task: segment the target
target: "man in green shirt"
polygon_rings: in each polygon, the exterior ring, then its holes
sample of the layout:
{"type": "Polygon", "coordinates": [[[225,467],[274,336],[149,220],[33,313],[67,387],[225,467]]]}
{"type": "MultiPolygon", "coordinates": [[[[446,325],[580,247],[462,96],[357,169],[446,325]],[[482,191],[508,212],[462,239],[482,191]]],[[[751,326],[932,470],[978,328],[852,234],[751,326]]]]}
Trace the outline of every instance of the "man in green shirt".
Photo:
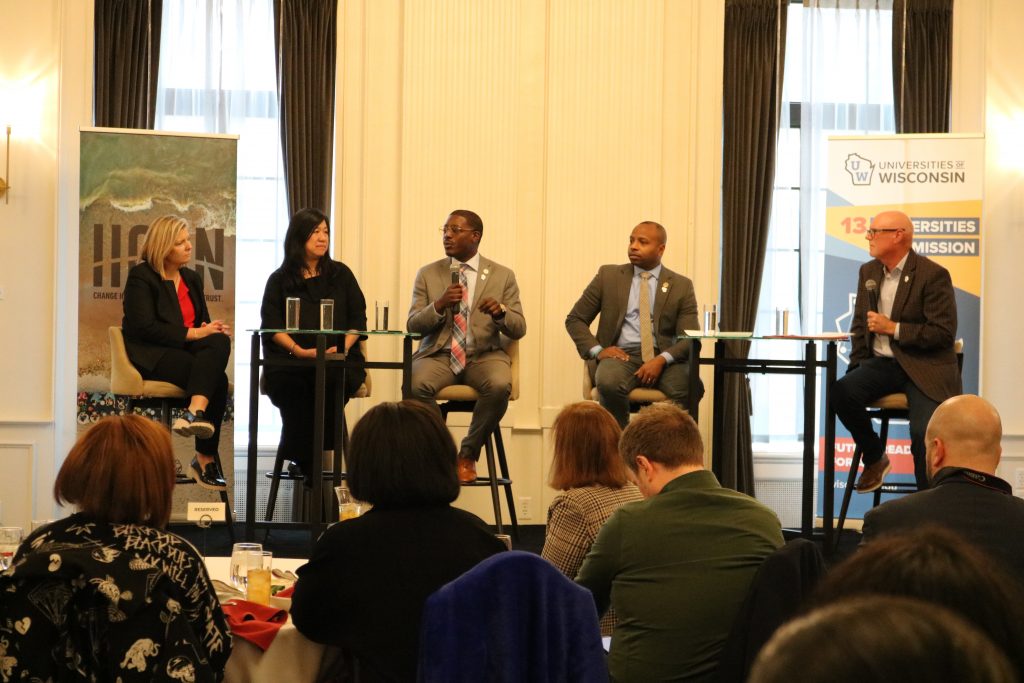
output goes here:
{"type": "Polygon", "coordinates": [[[608,661],[611,678],[615,682],[711,681],[714,677],[721,649],[757,569],[765,558],[783,544],[780,521],[773,511],[749,496],[722,487],[712,473],[704,469],[702,440],[696,424],[684,411],[666,402],[649,406],[632,420],[620,439],[620,452],[646,499],[623,506],[603,525],[575,580],[592,591],[600,614],[612,605],[618,617],[608,661]]]}

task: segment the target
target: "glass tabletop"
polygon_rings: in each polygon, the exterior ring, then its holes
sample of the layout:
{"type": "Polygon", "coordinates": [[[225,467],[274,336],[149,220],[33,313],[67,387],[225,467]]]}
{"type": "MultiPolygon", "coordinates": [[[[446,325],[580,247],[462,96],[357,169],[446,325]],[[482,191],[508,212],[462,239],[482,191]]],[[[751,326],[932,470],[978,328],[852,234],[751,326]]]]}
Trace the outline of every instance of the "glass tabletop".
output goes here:
{"type": "Polygon", "coordinates": [[[303,329],[263,328],[254,329],[250,328],[245,332],[267,334],[285,333],[288,334],[316,334],[335,335],[354,334],[362,336],[402,336],[414,338],[420,338],[423,334],[406,332],[402,330],[337,330],[303,329]]]}
{"type": "Polygon", "coordinates": [[[788,335],[762,334],[757,335],[749,331],[720,331],[710,334],[705,334],[700,330],[686,330],[683,334],[676,337],[677,341],[689,339],[766,340],[808,340],[831,341],[844,341],[850,339],[849,333],[841,332],[824,332],[813,334],[792,334],[788,335]]]}

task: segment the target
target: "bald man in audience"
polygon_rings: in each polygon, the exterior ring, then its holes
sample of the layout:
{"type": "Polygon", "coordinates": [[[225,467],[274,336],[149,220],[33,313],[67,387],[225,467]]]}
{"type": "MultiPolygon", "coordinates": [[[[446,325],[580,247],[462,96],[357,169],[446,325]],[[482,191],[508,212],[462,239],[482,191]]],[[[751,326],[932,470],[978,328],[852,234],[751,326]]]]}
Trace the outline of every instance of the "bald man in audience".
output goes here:
{"type": "Polygon", "coordinates": [[[714,681],[722,648],[754,576],[764,559],[784,543],[779,520],[773,511],[751,497],[721,486],[712,472],[705,470],[701,435],[693,419],[673,403],[656,403],[642,410],[625,428],[618,448],[645,499],[619,507],[600,530],[575,580],[593,592],[599,615],[613,606],[619,621],[613,632],[608,661],[611,680],[617,683],[655,683],[659,681],[714,681]]]}
{"type": "Polygon", "coordinates": [[[1001,421],[998,411],[985,399],[972,395],[960,395],[947,400],[934,411],[926,432],[928,472],[933,488],[890,501],[868,512],[863,525],[864,543],[890,532],[915,528],[927,523],[937,524],[959,533],[998,560],[1019,580],[1024,582],[1024,500],[1014,496],[1011,485],[994,475],[1001,456],[1001,421]]]}

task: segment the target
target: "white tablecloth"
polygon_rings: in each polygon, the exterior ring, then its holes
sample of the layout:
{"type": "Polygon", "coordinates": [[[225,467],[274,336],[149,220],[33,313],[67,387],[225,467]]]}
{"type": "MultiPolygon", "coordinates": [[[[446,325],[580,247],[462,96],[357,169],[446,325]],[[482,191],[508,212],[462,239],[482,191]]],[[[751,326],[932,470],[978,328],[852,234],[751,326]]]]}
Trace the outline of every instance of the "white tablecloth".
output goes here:
{"type": "MultiPolygon", "coordinates": [[[[299,633],[290,619],[281,629],[268,649],[264,652],[249,642],[240,638],[233,638],[232,653],[227,664],[225,678],[226,683],[278,683],[285,681],[299,683],[316,681],[326,647],[309,640],[299,633]]],[[[211,578],[229,582],[229,557],[206,557],[206,564],[211,578]]],[[[274,557],[273,566],[278,569],[296,571],[306,560],[280,558],[274,557]]]]}

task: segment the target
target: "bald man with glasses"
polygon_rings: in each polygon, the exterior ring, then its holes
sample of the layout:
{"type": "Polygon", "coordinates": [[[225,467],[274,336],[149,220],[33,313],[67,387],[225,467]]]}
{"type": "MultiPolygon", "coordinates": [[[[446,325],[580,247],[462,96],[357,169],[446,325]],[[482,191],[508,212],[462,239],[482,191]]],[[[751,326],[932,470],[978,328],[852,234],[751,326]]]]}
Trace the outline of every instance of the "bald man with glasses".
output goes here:
{"type": "Polygon", "coordinates": [[[928,487],[925,448],[925,431],[932,414],[940,403],[962,392],[960,374],[954,349],[957,321],[955,295],[949,271],[912,249],[914,226],[907,214],[897,211],[885,211],[874,218],[866,235],[873,260],[860,267],[855,308],[850,330],[852,346],[848,371],[832,390],[832,403],[838,417],[863,452],[864,468],[856,485],[856,492],[867,493],[880,487],[892,465],[864,407],[886,394],[903,392],[908,396],[911,443],[917,483],[922,490],[928,487]]]}

